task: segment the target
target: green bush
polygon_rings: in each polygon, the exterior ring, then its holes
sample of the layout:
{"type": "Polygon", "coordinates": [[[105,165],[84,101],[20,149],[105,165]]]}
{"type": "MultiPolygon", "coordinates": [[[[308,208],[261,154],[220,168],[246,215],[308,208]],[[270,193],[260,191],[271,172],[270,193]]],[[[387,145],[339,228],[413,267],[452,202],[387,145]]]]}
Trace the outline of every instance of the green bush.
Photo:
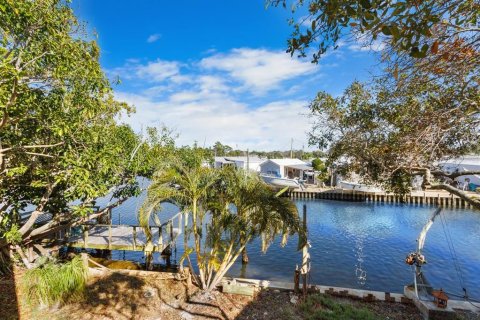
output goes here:
{"type": "Polygon", "coordinates": [[[13,225],[9,231],[5,232],[4,237],[8,244],[19,244],[22,240],[22,235],[19,230],[18,225],[13,225]]]}
{"type": "Polygon", "coordinates": [[[349,319],[362,320],[371,320],[378,319],[373,313],[365,308],[357,308],[349,304],[335,302],[331,297],[320,294],[315,294],[307,297],[307,299],[299,305],[299,309],[303,314],[304,318],[310,320],[345,320],[349,319]]]}
{"type": "Polygon", "coordinates": [[[86,285],[87,275],[87,270],[80,257],[76,257],[70,261],[65,263],[58,263],[54,261],[48,261],[34,268],[27,271],[24,276],[22,285],[29,303],[33,305],[44,305],[49,306],[58,302],[62,303],[69,299],[77,299],[82,297],[86,285]]]}

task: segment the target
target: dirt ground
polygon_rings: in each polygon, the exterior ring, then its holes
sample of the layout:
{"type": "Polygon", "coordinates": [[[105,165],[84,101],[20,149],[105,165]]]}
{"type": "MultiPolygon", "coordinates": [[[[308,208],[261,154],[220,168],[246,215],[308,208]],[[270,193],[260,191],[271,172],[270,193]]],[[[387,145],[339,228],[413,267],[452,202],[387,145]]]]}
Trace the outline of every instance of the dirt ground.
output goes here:
{"type": "Polygon", "coordinates": [[[16,282],[14,278],[13,274],[5,277],[0,277],[0,319],[10,320],[11,319],[18,319],[18,305],[16,289],[16,282]]]}
{"type": "MultiPolygon", "coordinates": [[[[203,293],[193,286],[188,287],[185,281],[162,279],[161,272],[156,276],[134,276],[116,272],[109,272],[103,276],[89,278],[86,294],[83,300],[41,310],[30,310],[24,303],[21,292],[15,295],[15,281],[6,279],[0,279],[0,306],[0,319],[30,319],[34,320],[111,319],[119,320],[128,319],[162,320],[167,319],[178,320],[203,319],[270,319],[274,320],[289,319],[305,319],[305,315],[300,311],[298,306],[301,300],[294,297],[293,293],[279,290],[263,290],[257,293],[255,297],[225,294],[217,291],[209,293],[203,293]],[[16,308],[17,301],[21,301],[20,308],[16,308]]],[[[414,305],[396,303],[374,302],[369,303],[343,298],[333,298],[338,302],[369,309],[380,319],[395,319],[418,320],[423,319],[414,305]]]]}

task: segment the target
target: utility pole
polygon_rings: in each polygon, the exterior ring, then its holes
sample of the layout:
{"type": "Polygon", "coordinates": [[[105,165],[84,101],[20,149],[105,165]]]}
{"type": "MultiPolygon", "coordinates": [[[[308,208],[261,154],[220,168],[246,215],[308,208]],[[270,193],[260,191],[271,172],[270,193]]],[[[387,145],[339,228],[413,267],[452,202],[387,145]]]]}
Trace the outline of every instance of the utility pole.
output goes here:
{"type": "Polygon", "coordinates": [[[290,154],[290,158],[293,159],[293,138],[291,138],[291,147],[290,154]]]}

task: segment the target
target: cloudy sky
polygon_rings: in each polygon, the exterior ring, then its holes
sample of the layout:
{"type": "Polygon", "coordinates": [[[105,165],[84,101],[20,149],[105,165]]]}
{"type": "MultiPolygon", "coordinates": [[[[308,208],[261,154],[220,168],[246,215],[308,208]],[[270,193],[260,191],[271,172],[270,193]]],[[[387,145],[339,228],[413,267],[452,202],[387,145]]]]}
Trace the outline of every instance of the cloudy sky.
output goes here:
{"type": "Polygon", "coordinates": [[[263,0],[233,1],[216,0],[198,1],[146,1],[75,0],[73,7],[80,19],[87,22],[89,30],[97,34],[102,53],[100,62],[110,79],[120,78],[122,84],[113,86],[117,98],[135,106],[136,114],[120,118],[139,132],[147,126],[167,126],[179,134],[178,145],[197,143],[208,146],[218,141],[240,149],[270,150],[289,149],[291,138],[296,149],[309,148],[306,137],[310,127],[307,105],[321,89],[337,96],[354,80],[366,80],[378,67],[375,49],[364,48],[355,43],[348,43],[326,56],[316,65],[285,53],[286,40],[291,31],[287,22],[291,12],[282,8],[265,8],[263,0]]]}

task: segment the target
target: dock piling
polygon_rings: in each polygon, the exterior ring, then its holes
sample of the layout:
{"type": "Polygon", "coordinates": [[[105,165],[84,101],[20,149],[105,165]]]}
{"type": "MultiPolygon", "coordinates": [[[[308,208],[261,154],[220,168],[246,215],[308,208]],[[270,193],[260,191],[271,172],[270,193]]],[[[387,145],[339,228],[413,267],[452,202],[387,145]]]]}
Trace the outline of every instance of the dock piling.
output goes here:
{"type": "MultiPolygon", "coordinates": [[[[423,194],[417,195],[410,194],[402,195],[374,193],[366,193],[356,192],[354,189],[351,193],[344,190],[336,190],[316,191],[304,190],[300,191],[296,190],[292,190],[284,195],[293,199],[324,199],[328,200],[368,202],[391,203],[405,203],[415,205],[432,205],[455,208],[471,208],[472,206],[463,199],[452,195],[441,196],[440,193],[434,194],[428,194],[427,192],[423,192],[423,194]]],[[[181,218],[179,220],[180,223],[181,218]]]]}

